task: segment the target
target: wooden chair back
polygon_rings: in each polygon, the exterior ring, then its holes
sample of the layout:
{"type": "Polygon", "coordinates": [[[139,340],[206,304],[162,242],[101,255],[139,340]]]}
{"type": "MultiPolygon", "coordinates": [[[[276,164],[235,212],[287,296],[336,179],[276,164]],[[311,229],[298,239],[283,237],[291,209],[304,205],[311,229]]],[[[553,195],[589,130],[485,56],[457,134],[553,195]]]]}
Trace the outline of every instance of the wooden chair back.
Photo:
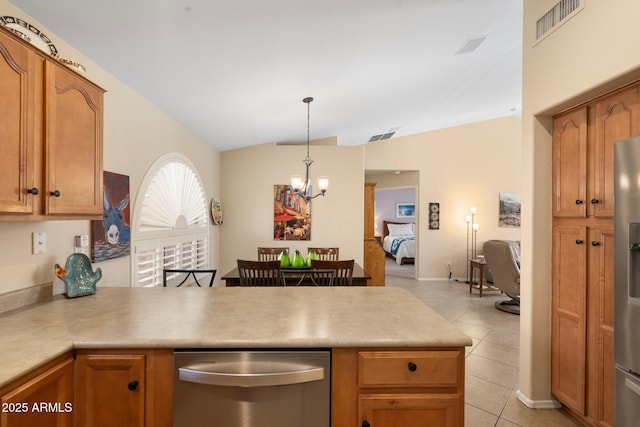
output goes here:
{"type": "Polygon", "coordinates": [[[282,247],[257,247],[258,256],[258,260],[263,261],[269,261],[278,260],[281,253],[286,250],[288,253],[290,248],[282,247]]]}
{"type": "Polygon", "coordinates": [[[334,261],[339,260],[339,248],[335,247],[326,247],[322,248],[318,247],[314,248],[315,247],[309,247],[308,250],[309,254],[311,251],[315,252],[319,260],[334,261]]]}
{"type": "Polygon", "coordinates": [[[335,277],[333,283],[334,286],[351,286],[352,282],[354,266],[355,263],[353,259],[351,260],[325,261],[326,260],[312,260],[312,268],[323,270],[335,270],[335,277]]]}
{"type": "Polygon", "coordinates": [[[280,266],[280,261],[259,261],[237,260],[237,263],[241,286],[283,286],[283,281],[280,266]]]}

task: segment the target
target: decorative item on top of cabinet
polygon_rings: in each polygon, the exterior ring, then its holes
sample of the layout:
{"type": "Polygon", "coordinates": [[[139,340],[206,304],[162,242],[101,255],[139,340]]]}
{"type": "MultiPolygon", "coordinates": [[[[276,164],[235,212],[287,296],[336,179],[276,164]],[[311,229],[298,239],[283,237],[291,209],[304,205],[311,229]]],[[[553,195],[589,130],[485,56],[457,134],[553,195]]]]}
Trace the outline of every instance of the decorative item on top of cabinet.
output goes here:
{"type": "Polygon", "coordinates": [[[0,190],[0,220],[20,221],[54,219],[99,219],[102,214],[102,156],[103,100],[104,90],[67,68],[0,25],[0,90],[8,101],[0,106],[0,114],[3,118],[3,125],[0,129],[0,138],[3,142],[3,160],[0,169],[0,181],[4,182],[0,190]]]}

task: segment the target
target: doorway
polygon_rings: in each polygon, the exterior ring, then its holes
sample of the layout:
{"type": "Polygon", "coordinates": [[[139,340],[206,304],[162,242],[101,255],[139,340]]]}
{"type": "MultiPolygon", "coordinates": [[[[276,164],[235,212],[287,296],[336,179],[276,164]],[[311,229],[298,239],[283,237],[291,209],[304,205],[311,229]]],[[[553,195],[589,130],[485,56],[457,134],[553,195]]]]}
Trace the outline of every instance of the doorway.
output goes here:
{"type": "Polygon", "coordinates": [[[387,254],[385,265],[386,275],[397,276],[411,278],[417,278],[419,258],[418,253],[418,245],[419,233],[418,220],[419,216],[418,191],[419,171],[365,171],[366,182],[376,182],[374,211],[375,225],[375,236],[387,254]],[[395,237],[395,245],[392,243],[395,237]]]}

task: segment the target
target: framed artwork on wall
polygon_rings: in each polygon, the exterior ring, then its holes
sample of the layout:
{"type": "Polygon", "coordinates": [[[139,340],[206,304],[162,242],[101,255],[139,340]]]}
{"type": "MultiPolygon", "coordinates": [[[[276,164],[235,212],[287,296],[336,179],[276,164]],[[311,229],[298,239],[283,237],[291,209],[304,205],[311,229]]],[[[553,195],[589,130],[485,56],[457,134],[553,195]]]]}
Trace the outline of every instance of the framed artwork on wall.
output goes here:
{"type": "Polygon", "coordinates": [[[415,203],[410,202],[412,203],[404,202],[406,203],[396,203],[396,218],[415,218],[415,203]]]}
{"type": "Polygon", "coordinates": [[[210,206],[210,214],[212,221],[214,225],[218,225],[222,224],[222,209],[221,204],[218,198],[215,197],[211,199],[210,206]]]}
{"type": "Polygon", "coordinates": [[[294,193],[290,185],[274,185],[274,223],[273,232],[274,240],[311,240],[311,204],[294,193]]]}
{"type": "Polygon", "coordinates": [[[521,206],[520,193],[499,193],[499,227],[507,227],[509,228],[520,227],[521,223],[521,206]]]}
{"type": "Polygon", "coordinates": [[[430,202],[429,205],[429,230],[439,230],[440,216],[440,204],[437,202],[430,202]]]}
{"type": "Polygon", "coordinates": [[[130,255],[130,239],[129,176],[104,171],[103,180],[104,184],[103,193],[103,220],[91,220],[91,260],[95,263],[130,255]]]}

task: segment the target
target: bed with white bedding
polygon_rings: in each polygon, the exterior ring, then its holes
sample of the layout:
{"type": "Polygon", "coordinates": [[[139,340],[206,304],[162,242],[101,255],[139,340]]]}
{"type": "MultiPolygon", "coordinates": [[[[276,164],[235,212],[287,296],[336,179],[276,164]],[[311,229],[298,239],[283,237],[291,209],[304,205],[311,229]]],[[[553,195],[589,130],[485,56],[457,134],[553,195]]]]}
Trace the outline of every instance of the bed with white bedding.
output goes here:
{"type": "Polygon", "coordinates": [[[415,223],[403,223],[387,221],[383,221],[383,238],[382,245],[383,249],[388,256],[395,259],[397,264],[413,264],[415,261],[415,223]]]}

